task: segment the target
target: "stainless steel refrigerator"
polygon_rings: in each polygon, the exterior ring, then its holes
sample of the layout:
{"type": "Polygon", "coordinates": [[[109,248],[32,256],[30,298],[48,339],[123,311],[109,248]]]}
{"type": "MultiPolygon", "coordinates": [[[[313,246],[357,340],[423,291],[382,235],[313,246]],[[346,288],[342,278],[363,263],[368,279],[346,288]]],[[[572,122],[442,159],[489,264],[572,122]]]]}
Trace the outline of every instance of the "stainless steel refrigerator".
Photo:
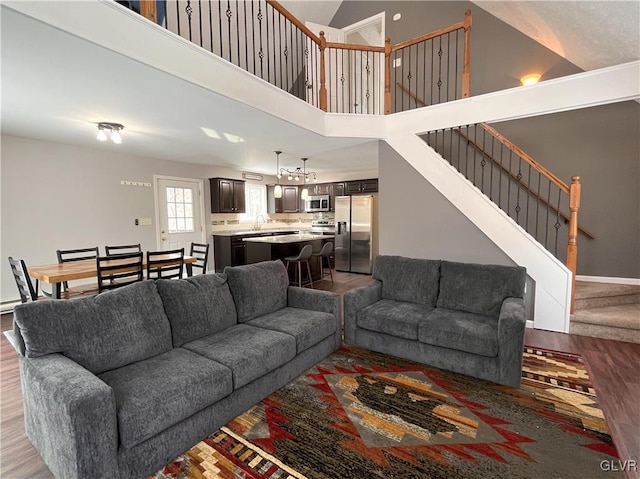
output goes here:
{"type": "Polygon", "coordinates": [[[355,195],[353,196],[340,196],[335,198],[335,269],[340,271],[371,274],[373,261],[377,253],[376,203],[377,197],[372,195],[355,195]]]}

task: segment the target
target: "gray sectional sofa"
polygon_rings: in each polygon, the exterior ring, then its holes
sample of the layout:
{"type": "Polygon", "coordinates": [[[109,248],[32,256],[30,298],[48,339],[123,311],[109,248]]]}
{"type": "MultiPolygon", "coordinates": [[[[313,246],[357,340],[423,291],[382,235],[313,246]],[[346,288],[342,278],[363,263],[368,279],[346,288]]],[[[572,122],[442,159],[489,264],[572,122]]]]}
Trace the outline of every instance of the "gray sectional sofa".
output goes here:
{"type": "Polygon", "coordinates": [[[526,273],[525,268],[494,265],[485,265],[378,255],[374,264],[373,283],[351,290],[344,295],[344,334],[346,343],[495,382],[516,387],[520,385],[526,317],[523,298],[526,273]]]}
{"type": "Polygon", "coordinates": [[[341,297],[333,293],[290,287],[283,263],[275,261],[226,269],[224,274],[201,275],[182,280],[145,281],[93,297],[66,301],[42,301],[16,306],[14,318],[14,340],[18,343],[27,435],[55,476],[63,479],[134,478],[147,476],[256,403],[329,355],[341,344],[341,297]]]}

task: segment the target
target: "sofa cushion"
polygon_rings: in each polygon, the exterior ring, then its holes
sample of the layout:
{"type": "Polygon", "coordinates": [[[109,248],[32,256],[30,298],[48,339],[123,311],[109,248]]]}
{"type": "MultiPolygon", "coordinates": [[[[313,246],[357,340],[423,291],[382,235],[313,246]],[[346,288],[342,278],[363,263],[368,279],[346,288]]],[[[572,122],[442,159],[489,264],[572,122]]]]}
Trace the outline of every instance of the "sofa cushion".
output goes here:
{"type": "Polygon", "coordinates": [[[251,326],[244,324],[239,324],[201,339],[185,344],[183,347],[220,363],[232,370],[234,390],[243,386],[286,363],[296,356],[296,340],[292,335],[251,326]]]}
{"type": "Polygon", "coordinates": [[[435,307],[438,295],[440,268],[440,260],[417,259],[398,256],[387,256],[381,255],[376,258],[373,271],[373,278],[382,281],[382,298],[422,304],[435,307]]]}
{"type": "Polygon", "coordinates": [[[287,307],[252,320],[246,324],[253,326],[281,332],[292,335],[296,341],[296,348],[298,354],[312,346],[318,343],[323,339],[335,333],[336,327],[336,323],[334,315],[323,312],[287,307]]]}
{"type": "Polygon", "coordinates": [[[277,260],[235,267],[225,267],[224,272],[227,276],[230,289],[236,306],[238,317],[238,322],[243,323],[255,318],[278,310],[285,307],[287,302],[287,290],[289,279],[285,266],[281,261],[277,260]]]}
{"type": "Polygon", "coordinates": [[[165,311],[170,322],[174,348],[183,344],[227,328],[237,323],[236,309],[227,282],[226,276],[222,274],[203,274],[184,279],[173,280],[163,279],[157,280],[156,285],[163,302],[165,311]]]}
{"type": "Polygon", "coordinates": [[[429,314],[429,318],[418,325],[418,340],[423,343],[489,357],[496,357],[498,353],[498,317],[485,316],[467,312],[437,308],[429,314]]]}
{"type": "Polygon", "coordinates": [[[16,306],[14,317],[25,345],[25,355],[31,359],[53,353],[61,353],[95,374],[149,358],[170,350],[172,346],[170,324],[165,314],[162,302],[153,281],[144,281],[94,296],[69,300],[39,301],[16,306]]]}
{"type": "Polygon", "coordinates": [[[99,378],[113,388],[116,400],[118,428],[121,445],[125,447],[136,445],[181,421],[228,395],[233,391],[231,370],[220,364],[181,348],[176,348],[163,354],[101,374],[99,378]]]}
{"type": "Polygon", "coordinates": [[[526,276],[526,270],[522,267],[477,264],[442,261],[441,269],[440,288],[437,304],[438,308],[457,310],[498,317],[503,301],[508,297],[522,298],[524,294],[524,288],[526,276]]]}
{"type": "Polygon", "coordinates": [[[372,331],[391,335],[406,339],[418,340],[418,326],[421,321],[425,320],[428,314],[433,308],[425,305],[387,299],[383,299],[362,309],[356,316],[356,323],[358,327],[372,331]]]}

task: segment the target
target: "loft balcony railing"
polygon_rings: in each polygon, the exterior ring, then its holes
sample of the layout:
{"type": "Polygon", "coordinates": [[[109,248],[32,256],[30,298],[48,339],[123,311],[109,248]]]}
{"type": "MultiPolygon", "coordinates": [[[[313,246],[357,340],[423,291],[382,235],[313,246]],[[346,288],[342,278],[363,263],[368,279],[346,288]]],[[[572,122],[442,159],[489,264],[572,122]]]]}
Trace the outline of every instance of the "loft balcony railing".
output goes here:
{"type": "Polygon", "coordinates": [[[390,38],[381,46],[328,42],[322,32],[316,35],[275,0],[223,0],[219,1],[189,0],[142,0],[131,4],[139,5],[140,14],[156,23],[299,98],[327,112],[362,114],[387,114],[415,108],[418,104],[399,86],[405,82],[410,89],[421,94],[430,105],[467,97],[470,93],[470,50],[471,12],[467,10],[462,21],[453,25],[392,46],[390,38]]]}
{"type": "Polygon", "coordinates": [[[480,123],[427,132],[424,138],[426,142],[524,229],[571,270],[573,274],[572,303],[573,308],[578,249],[577,240],[579,231],[593,240],[593,235],[578,224],[578,212],[580,204],[581,186],[579,176],[573,176],[569,186],[486,123],[480,123]],[[567,237],[565,244],[561,237],[567,237]]]}

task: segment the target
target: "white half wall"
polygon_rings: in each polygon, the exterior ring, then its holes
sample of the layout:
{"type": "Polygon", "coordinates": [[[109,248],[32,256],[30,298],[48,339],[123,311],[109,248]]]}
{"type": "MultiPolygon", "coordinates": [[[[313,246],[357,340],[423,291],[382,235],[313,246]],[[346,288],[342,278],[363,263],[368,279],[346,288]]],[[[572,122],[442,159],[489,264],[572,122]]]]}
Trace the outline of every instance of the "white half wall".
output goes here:
{"type": "MultiPolygon", "coordinates": [[[[535,282],[533,321],[535,328],[563,332],[568,332],[569,328],[571,282],[571,272],[501,210],[495,204],[432,149],[418,136],[410,134],[389,138],[385,141],[453,205],[511,260],[518,265],[526,267],[528,276],[535,282]]],[[[381,203],[384,199],[384,178],[381,174],[381,203]]],[[[409,192],[406,201],[420,201],[419,197],[413,198],[409,192]]],[[[385,251],[388,246],[381,241],[381,251],[385,251]]],[[[437,234],[439,225],[433,225],[434,234],[437,234]]],[[[381,218],[381,228],[387,229],[381,218]]],[[[428,208],[428,204],[421,207],[428,208]]]]}

